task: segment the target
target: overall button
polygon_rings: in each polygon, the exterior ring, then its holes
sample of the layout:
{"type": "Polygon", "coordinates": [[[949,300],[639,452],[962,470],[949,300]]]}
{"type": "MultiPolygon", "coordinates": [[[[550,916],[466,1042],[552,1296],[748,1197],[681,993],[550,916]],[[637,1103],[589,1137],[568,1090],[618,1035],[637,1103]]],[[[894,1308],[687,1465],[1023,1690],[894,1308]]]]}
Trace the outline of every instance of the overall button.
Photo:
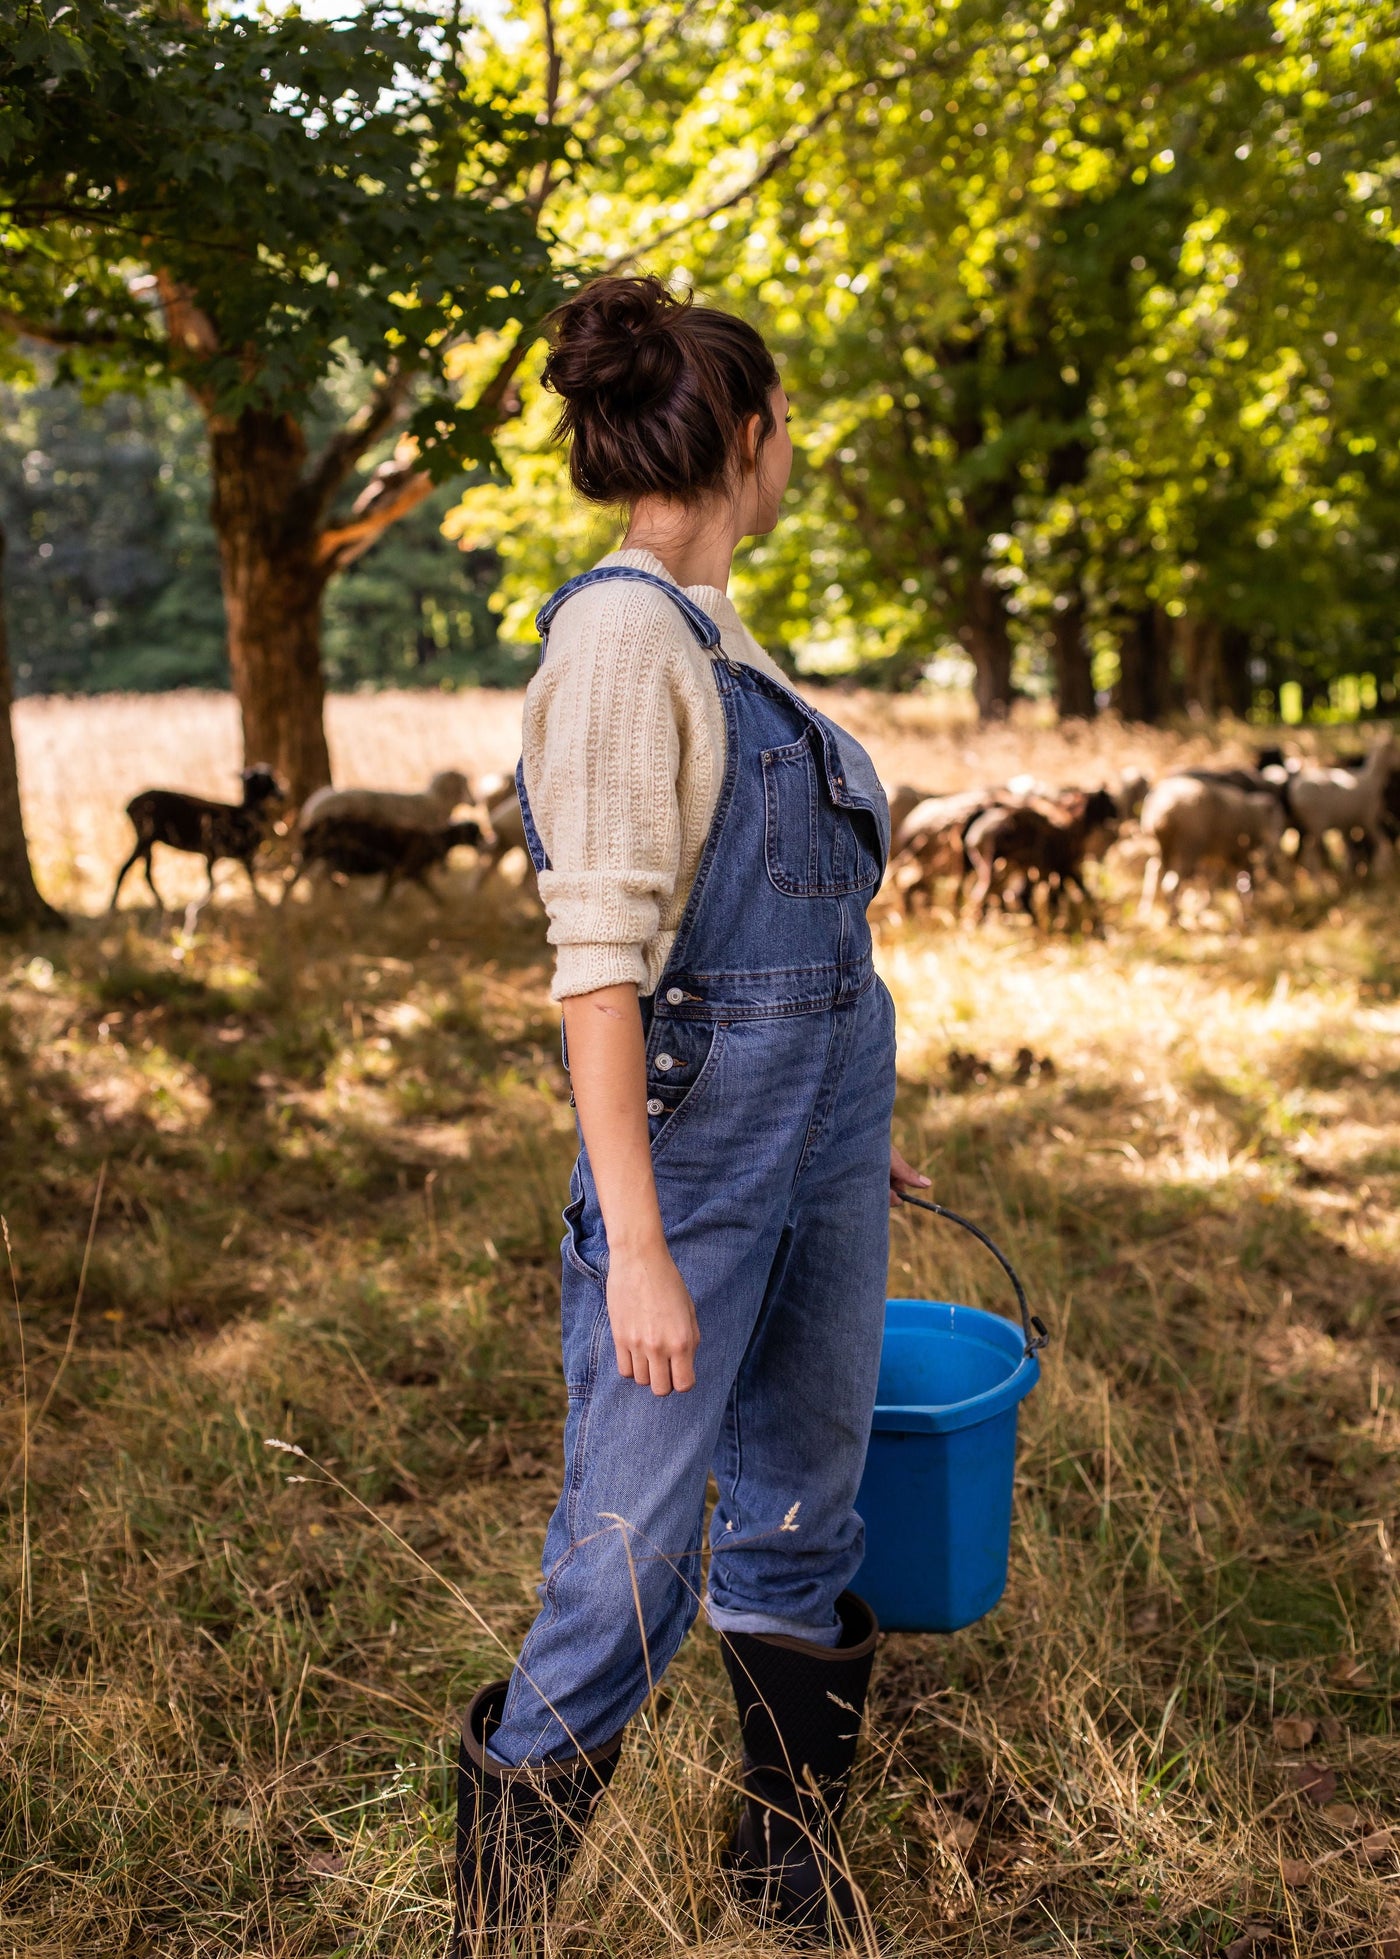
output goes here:
{"type": "Polygon", "coordinates": [[[664,1111],[665,1104],[658,1098],[649,1098],[646,1104],[646,1109],[649,1116],[660,1116],[664,1111]]]}
{"type": "Polygon", "coordinates": [[[675,1006],[683,1003],[685,997],[682,988],[673,986],[667,990],[665,997],[668,1004],[675,1006]]]}
{"type": "Polygon", "coordinates": [[[660,1053],[655,1058],[655,1067],[658,1072],[667,1073],[676,1065],[674,1057],[667,1053],[660,1053]]]}

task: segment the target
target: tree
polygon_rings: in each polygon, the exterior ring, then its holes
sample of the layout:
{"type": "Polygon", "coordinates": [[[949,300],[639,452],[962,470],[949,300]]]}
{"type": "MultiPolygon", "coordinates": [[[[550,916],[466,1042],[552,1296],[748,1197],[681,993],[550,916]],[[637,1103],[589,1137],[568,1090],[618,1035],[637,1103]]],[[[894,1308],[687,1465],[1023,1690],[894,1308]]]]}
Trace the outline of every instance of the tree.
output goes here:
{"type": "Polygon", "coordinates": [[[65,922],[41,897],[33,880],[22,818],[12,720],[13,695],[8,650],[4,587],[5,532],[0,526],[0,931],[14,931],[31,924],[60,926],[65,922]]]}
{"type": "MultiPolygon", "coordinates": [[[[743,602],[768,645],[878,681],[908,685],[950,644],[971,654],[982,712],[1003,712],[1015,685],[1053,688],[1065,713],[1093,711],[1096,672],[1131,713],[1248,706],[1255,690],[1296,672],[1312,690],[1366,662],[1393,678],[1396,646],[1385,594],[1394,581],[1400,376],[1396,313],[1397,44],[1362,10],[1238,0],[946,4],[931,10],[896,0],[827,0],[815,7],[674,9],[662,45],[629,66],[622,51],[646,22],[578,2],[559,12],[550,44],[518,37],[513,58],[523,75],[554,60],[594,104],[586,171],[561,186],[556,222],[602,260],[670,270],[765,328],[795,397],[798,464],[789,519],[736,568],[743,602]]],[[[508,616],[527,617],[543,586],[597,546],[597,530],[572,519],[544,450],[549,422],[526,386],[527,416],[510,438],[518,489],[494,517],[482,492],[467,495],[466,531],[506,553],[508,616]]]]}
{"type": "Polygon", "coordinates": [[[17,693],[156,688],[174,685],[228,686],[217,548],[208,519],[209,482],[201,416],[182,391],[152,390],[143,395],[111,394],[87,403],[76,388],[40,385],[0,387],[0,517],[9,535],[8,588],[13,615],[23,622],[23,644],[16,649],[13,675],[17,693]]]}
{"type": "Polygon", "coordinates": [[[240,702],[247,758],[279,767],[299,800],[330,776],[322,722],[320,611],[325,585],[448,475],[470,464],[493,466],[492,430],[511,409],[513,375],[555,290],[537,205],[561,146],[548,125],[509,106],[465,66],[461,34],[436,16],[374,1],[348,21],[311,21],[294,12],[210,13],[144,0],[0,0],[0,324],[59,349],[60,375],[89,385],[175,380],[190,389],[206,420],[233,686],[240,702]],[[316,383],[352,365],[372,378],[358,408],[313,449],[305,412],[316,383]],[[456,400],[451,378],[462,347],[483,334],[502,336],[498,361],[468,403],[456,400]]]}

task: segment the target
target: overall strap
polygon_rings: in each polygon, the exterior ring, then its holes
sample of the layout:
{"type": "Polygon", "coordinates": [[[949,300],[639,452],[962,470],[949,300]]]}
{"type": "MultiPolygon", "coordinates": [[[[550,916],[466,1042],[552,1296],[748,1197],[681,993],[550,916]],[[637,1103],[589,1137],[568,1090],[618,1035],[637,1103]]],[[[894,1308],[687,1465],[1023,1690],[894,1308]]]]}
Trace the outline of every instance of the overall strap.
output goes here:
{"type": "MultiPolygon", "coordinates": [[[[548,628],[562,605],[576,592],[595,584],[624,580],[653,585],[675,604],[701,645],[711,652],[720,648],[720,631],[713,619],[675,584],[642,569],[628,566],[603,566],[594,568],[567,581],[545,602],[536,615],[536,626],[541,636],[541,662],[547,651],[548,628]]],[[[552,868],[535,824],[525,785],[523,756],[516,766],[515,781],[528,850],[538,874],[552,868]]]]}
{"type": "Polygon", "coordinates": [[[596,567],[567,581],[544,604],[537,613],[535,623],[543,641],[541,659],[547,647],[548,629],[559,609],[574,593],[591,585],[622,580],[651,585],[666,595],[675,605],[687,622],[698,642],[709,651],[720,647],[720,630],[713,619],[677,585],[650,572],[635,567],[618,565],[596,567]]]}

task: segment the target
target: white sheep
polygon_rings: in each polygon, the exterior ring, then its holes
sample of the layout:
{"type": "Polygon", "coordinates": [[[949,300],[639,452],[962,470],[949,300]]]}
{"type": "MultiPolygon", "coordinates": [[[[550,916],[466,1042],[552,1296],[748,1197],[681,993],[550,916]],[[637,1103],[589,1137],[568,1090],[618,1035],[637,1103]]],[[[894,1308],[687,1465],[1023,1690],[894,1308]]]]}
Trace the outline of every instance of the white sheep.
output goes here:
{"type": "Polygon", "coordinates": [[[1360,768],[1323,767],[1307,764],[1286,774],[1286,797],[1289,815],[1300,836],[1300,861],[1315,875],[1322,869],[1325,857],[1324,839],[1330,831],[1340,832],[1349,845],[1359,834],[1367,840],[1378,868],[1387,861],[1390,847],[1383,822],[1387,784],[1396,759],[1392,736],[1386,731],[1360,768]]]}
{"type": "Polygon", "coordinates": [[[352,818],[404,830],[440,831],[448,825],[457,807],[471,798],[469,779],[459,771],[449,770],[435,774],[423,792],[405,792],[356,788],[343,789],[323,788],[313,792],[302,807],[298,825],[303,834],[315,822],[331,817],[352,818]]]}
{"type": "MultiPolygon", "coordinates": [[[[477,883],[482,883],[493,874],[506,854],[514,848],[528,850],[522,813],[513,776],[488,777],[479,787],[481,803],[486,813],[491,834],[491,840],[483,845],[477,883]]],[[[533,889],[533,880],[526,882],[533,889]]]]}
{"type": "Polygon", "coordinates": [[[1170,920],[1176,921],[1183,881],[1200,877],[1212,884],[1233,871],[1243,919],[1247,916],[1259,861],[1270,862],[1282,836],[1286,820],[1280,799],[1273,790],[1251,790],[1224,781],[1183,774],[1162,779],[1148,792],[1140,814],[1141,831],[1154,848],[1144,878],[1139,916],[1149,919],[1159,892],[1167,898],[1170,920]]]}

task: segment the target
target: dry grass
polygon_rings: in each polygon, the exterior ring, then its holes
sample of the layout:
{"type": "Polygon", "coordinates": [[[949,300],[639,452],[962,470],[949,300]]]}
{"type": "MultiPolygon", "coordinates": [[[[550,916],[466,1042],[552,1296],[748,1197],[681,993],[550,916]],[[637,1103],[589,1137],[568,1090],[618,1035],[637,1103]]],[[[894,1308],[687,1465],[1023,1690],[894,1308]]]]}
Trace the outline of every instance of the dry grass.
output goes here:
{"type": "MultiPolygon", "coordinates": [[[[452,1713],[522,1634],[560,1447],[554,1245],[572,1140],[537,912],[515,891],[473,901],[459,881],[441,918],[410,892],[384,910],[332,895],[267,918],[225,902],[187,943],[138,910],[11,952],[0,972],[0,1177],[22,1312],[10,1315],[0,1741],[5,1753],[0,1950],[41,1959],[109,1954],[427,1957],[445,1944],[452,1713]],[[301,1444],[394,1528],[397,1538],[277,1451],[268,1435],[301,1444]],[[80,1310],[73,1312],[97,1181],[107,1167],[80,1310]],[[460,1609],[434,1572],[470,1597],[486,1628],[460,1609]]],[[[1261,1952],[1389,1959],[1400,1931],[1400,1857],[1376,1833],[1400,1820],[1400,1764],[1392,1718],[1400,1624],[1394,1552],[1400,1328],[1400,1032],[1393,891],[1231,935],[1111,928],[1107,942],[1036,942],[1009,920],[976,935],[885,924],[879,956],[901,1007],[900,1139],[948,1203],[985,1221],[1016,1258],[1056,1336],[1041,1387],[1025,1407],[1012,1583],[996,1615],[954,1638],[888,1638],[849,1834],[853,1864],[908,1954],[1210,1953],[1250,1935],[1261,1952]],[[1299,1794],[1297,1764],[1336,1772],[1322,1805],[1299,1794]],[[1054,1067],[1012,1079],[1023,1043],[1054,1067]],[[953,1048],[991,1065],[949,1071],[953,1048]]],[[[688,1641],[655,1716],[636,1724],[606,1817],[565,1898],[580,1955],[777,1954],[728,1915],[710,1863],[733,1803],[734,1724],[712,1638],[688,1641]],[[683,1845],[668,1823],[658,1746],[680,1805],[683,1845]],[[691,1921],[683,1858],[697,1874],[700,1934],[691,1921]]],[[[208,702],[25,705],[20,731],[39,858],[96,908],[123,844],[110,804],[152,778],[214,788],[235,760],[226,709],[208,702]],[[97,773],[70,734],[127,731],[97,773]]],[[[1135,758],[1111,728],[1075,746],[1040,730],[923,729],[909,703],[847,705],[892,774],[945,783],[1022,768],[1081,777],[1135,758]]],[[[512,702],[464,695],[450,704],[338,702],[333,726],[347,776],[414,780],[446,761],[509,762],[512,702]]],[[[893,1287],[1003,1304],[989,1260],[932,1220],[897,1222],[893,1287]]]]}

